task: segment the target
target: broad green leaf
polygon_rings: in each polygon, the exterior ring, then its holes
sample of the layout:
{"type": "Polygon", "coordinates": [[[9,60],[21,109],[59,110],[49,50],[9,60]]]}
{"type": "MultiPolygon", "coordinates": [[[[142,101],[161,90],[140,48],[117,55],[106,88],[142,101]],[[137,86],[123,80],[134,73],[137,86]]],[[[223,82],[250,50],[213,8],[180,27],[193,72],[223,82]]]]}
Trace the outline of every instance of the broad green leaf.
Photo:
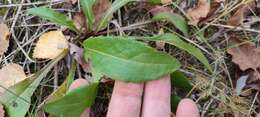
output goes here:
{"type": "Polygon", "coordinates": [[[162,76],[171,73],[175,71],[180,68],[180,63],[176,59],[165,53],[157,51],[156,49],[150,47],[143,43],[136,41],[132,39],[128,39],[127,37],[113,36],[104,37],[100,36],[101,37],[92,37],[88,39],[84,42],[84,55],[87,60],[89,57],[92,63],[92,68],[100,73],[113,79],[126,81],[129,82],[140,82],[150,80],[158,79],[162,76]]]}
{"type": "Polygon", "coordinates": [[[94,14],[92,10],[92,6],[94,5],[95,1],[96,0],[80,0],[80,3],[83,11],[87,19],[87,21],[86,21],[88,24],[89,29],[91,29],[92,30],[94,22],[95,22],[95,18],[94,14]]]}
{"type": "Polygon", "coordinates": [[[11,87],[4,93],[2,97],[0,97],[0,102],[5,106],[7,113],[8,117],[24,117],[29,109],[31,104],[31,97],[41,81],[48,73],[54,65],[66,55],[68,51],[66,49],[63,53],[46,65],[43,69],[36,73],[32,76],[11,87]]]}
{"type": "Polygon", "coordinates": [[[165,34],[164,34],[156,36],[149,38],[151,37],[143,37],[142,39],[146,40],[155,41],[159,41],[167,43],[175,46],[180,49],[185,51],[197,58],[208,70],[212,72],[212,69],[208,61],[208,60],[201,51],[201,50],[188,43],[187,43],[174,34],[167,33],[165,34]]]}
{"type": "Polygon", "coordinates": [[[172,73],[171,76],[172,85],[175,87],[180,88],[186,91],[190,91],[192,88],[192,86],[190,82],[186,76],[181,72],[180,71],[176,71],[172,73]]]}
{"type": "Polygon", "coordinates": [[[79,31],[74,24],[72,20],[63,14],[60,13],[48,8],[43,7],[40,7],[36,8],[32,8],[28,10],[28,13],[33,15],[38,16],[42,18],[44,18],[56,23],[67,27],[72,30],[76,32],[80,32],[79,31]]]}
{"type": "Polygon", "coordinates": [[[188,26],[186,21],[185,18],[180,15],[175,13],[166,12],[162,12],[157,14],[153,17],[153,20],[157,20],[155,21],[162,20],[167,20],[167,21],[172,23],[172,24],[186,35],[188,34],[188,26]]]}
{"type": "Polygon", "coordinates": [[[97,32],[101,30],[102,28],[103,27],[107,25],[109,21],[108,21],[110,18],[112,14],[125,5],[130,2],[135,1],[137,0],[115,0],[112,4],[112,5],[107,11],[104,15],[102,19],[99,23],[97,28],[97,32]]]}
{"type": "Polygon", "coordinates": [[[49,103],[43,106],[44,110],[52,115],[56,116],[65,117],[80,117],[81,113],[88,107],[89,107],[94,103],[97,93],[98,87],[98,83],[94,83],[92,84],[83,86],[76,89],[68,92],[65,96],[59,99],[49,103]]]}
{"type": "Polygon", "coordinates": [[[177,109],[178,105],[181,100],[182,99],[178,96],[173,94],[171,96],[171,108],[173,113],[175,113],[177,109]]]}

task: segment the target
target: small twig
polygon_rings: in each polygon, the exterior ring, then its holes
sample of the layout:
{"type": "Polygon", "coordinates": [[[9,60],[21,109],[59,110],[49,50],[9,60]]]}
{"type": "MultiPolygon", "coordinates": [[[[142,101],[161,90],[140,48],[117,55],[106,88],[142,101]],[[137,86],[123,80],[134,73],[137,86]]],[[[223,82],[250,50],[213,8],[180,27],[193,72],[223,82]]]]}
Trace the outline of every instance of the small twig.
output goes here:
{"type": "Polygon", "coordinates": [[[227,28],[236,30],[237,31],[241,31],[242,30],[252,32],[259,33],[260,35],[260,30],[248,29],[249,28],[237,27],[229,25],[218,24],[210,23],[205,23],[208,25],[214,26],[227,28]]]}
{"type": "Polygon", "coordinates": [[[258,96],[259,92],[257,92],[251,105],[249,110],[247,114],[248,117],[250,116],[252,109],[255,103],[258,98],[258,96]]]}

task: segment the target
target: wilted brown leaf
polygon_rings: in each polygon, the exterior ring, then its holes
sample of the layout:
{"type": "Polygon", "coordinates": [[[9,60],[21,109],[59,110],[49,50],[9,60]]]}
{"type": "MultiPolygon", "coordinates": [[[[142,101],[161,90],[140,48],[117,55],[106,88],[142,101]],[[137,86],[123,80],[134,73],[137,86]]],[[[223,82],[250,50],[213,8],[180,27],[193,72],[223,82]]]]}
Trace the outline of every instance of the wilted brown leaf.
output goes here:
{"type": "Polygon", "coordinates": [[[233,57],[232,61],[240,66],[240,69],[244,71],[251,68],[255,70],[260,66],[260,54],[259,52],[260,48],[256,48],[255,44],[250,42],[247,42],[247,43],[240,45],[240,46],[229,49],[228,48],[228,53],[232,55],[233,57]]]}
{"type": "Polygon", "coordinates": [[[198,5],[194,8],[188,9],[187,14],[188,19],[190,20],[189,23],[191,25],[197,25],[201,19],[207,17],[208,12],[209,14],[210,8],[210,2],[207,1],[209,0],[199,0],[198,3],[198,5]]]}
{"type": "Polygon", "coordinates": [[[255,9],[256,7],[255,1],[253,1],[247,4],[244,4],[240,6],[239,7],[229,19],[227,22],[228,25],[237,26],[238,26],[243,23],[245,16],[246,16],[250,13],[250,9],[255,9]]]}
{"type": "Polygon", "coordinates": [[[93,5],[93,9],[92,9],[95,16],[96,16],[96,20],[98,21],[101,20],[101,19],[103,15],[107,10],[108,9],[111,7],[111,4],[110,0],[96,0],[95,4],[93,5]]]}
{"type": "Polygon", "coordinates": [[[5,113],[4,109],[1,103],[0,104],[0,117],[4,117],[5,113]]]}
{"type": "Polygon", "coordinates": [[[9,30],[9,29],[6,24],[0,24],[0,56],[4,54],[7,50],[9,46],[9,38],[8,38],[10,33],[9,30]]]}
{"type": "Polygon", "coordinates": [[[79,29],[83,32],[87,31],[86,30],[86,22],[84,14],[82,12],[78,12],[80,13],[76,13],[73,17],[73,20],[75,25],[77,28],[78,29],[79,29]]]}
{"type": "Polygon", "coordinates": [[[9,64],[5,66],[0,70],[0,82],[1,88],[0,89],[0,93],[2,93],[6,90],[2,88],[2,87],[7,88],[27,78],[26,77],[26,76],[23,69],[20,65],[16,64],[9,64]]]}
{"type": "Polygon", "coordinates": [[[239,65],[240,69],[244,71],[250,69],[254,70],[254,75],[255,79],[260,79],[259,75],[260,76],[258,71],[257,70],[260,66],[260,48],[256,48],[256,45],[254,43],[250,42],[243,43],[239,43],[239,41],[235,40],[235,44],[241,44],[241,45],[228,49],[228,51],[227,52],[232,55],[232,61],[238,65],[239,65]]]}
{"type": "Polygon", "coordinates": [[[37,43],[33,53],[33,57],[35,58],[46,59],[53,59],[55,58],[63,52],[63,50],[68,48],[68,42],[65,37],[61,31],[51,31],[46,33],[45,33],[40,37],[38,42],[37,43]]]}

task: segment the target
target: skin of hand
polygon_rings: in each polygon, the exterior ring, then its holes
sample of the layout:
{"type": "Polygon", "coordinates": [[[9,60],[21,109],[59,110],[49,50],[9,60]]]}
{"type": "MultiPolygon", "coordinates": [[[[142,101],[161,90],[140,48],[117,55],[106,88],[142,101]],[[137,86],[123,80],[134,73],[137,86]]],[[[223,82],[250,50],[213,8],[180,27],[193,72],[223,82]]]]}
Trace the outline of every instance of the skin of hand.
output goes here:
{"type": "MultiPolygon", "coordinates": [[[[161,79],[138,84],[136,83],[127,83],[120,81],[115,81],[113,93],[110,101],[108,110],[107,117],[163,117],[171,117],[171,104],[170,106],[171,87],[170,76],[165,76],[161,78],[161,79]]],[[[183,99],[179,104],[178,109],[177,107],[176,117],[199,117],[199,112],[196,105],[192,100],[188,99],[183,99]]],[[[87,85],[87,81],[83,79],[76,79],[72,84],[70,88],[71,90],[83,85],[87,85]]],[[[90,110],[88,107],[81,115],[81,117],[90,117],[90,110]]]]}

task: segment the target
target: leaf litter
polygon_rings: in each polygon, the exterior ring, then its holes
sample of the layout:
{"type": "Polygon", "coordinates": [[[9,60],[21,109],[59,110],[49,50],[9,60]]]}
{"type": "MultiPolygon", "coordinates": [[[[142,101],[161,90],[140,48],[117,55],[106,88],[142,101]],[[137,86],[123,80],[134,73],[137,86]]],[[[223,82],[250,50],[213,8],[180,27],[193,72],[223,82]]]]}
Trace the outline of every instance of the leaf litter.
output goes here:
{"type": "Polygon", "coordinates": [[[1,87],[0,89],[0,93],[2,93],[6,90],[3,88],[7,88],[14,85],[15,84],[27,78],[26,74],[24,72],[23,67],[17,64],[15,64],[11,63],[13,64],[8,64],[1,69],[0,72],[0,83],[1,87]]]}
{"type": "Polygon", "coordinates": [[[227,24],[230,25],[234,26],[238,26],[243,23],[243,22],[245,19],[245,17],[251,13],[251,9],[254,10],[256,10],[257,7],[255,1],[252,1],[247,4],[244,4],[240,5],[229,19],[228,18],[227,24]]]}
{"type": "Polygon", "coordinates": [[[10,34],[8,26],[5,24],[0,24],[0,56],[2,56],[7,50],[9,46],[9,34],[10,34]]]}
{"type": "Polygon", "coordinates": [[[65,50],[63,49],[67,49],[69,45],[68,44],[68,40],[67,42],[66,38],[61,31],[51,31],[46,33],[45,33],[40,37],[38,42],[37,43],[33,53],[33,57],[35,58],[44,59],[53,59],[57,57],[59,55],[65,50]]]}
{"type": "MultiPolygon", "coordinates": [[[[234,47],[232,47],[226,51],[231,55],[232,55],[232,62],[233,62],[238,65],[241,70],[244,71],[249,71],[248,75],[249,79],[246,85],[250,87],[255,86],[252,88],[256,89],[260,88],[260,87],[255,87],[259,85],[258,81],[260,81],[260,73],[258,70],[260,66],[260,48],[257,48],[256,44],[252,42],[242,42],[242,41],[235,38],[232,38],[233,44],[234,47]]],[[[242,77],[238,79],[239,80],[241,80],[242,77]]],[[[241,90],[242,90],[242,88],[238,88],[241,90]]],[[[239,86],[237,87],[241,87],[243,86],[239,86]]],[[[240,82],[239,84],[241,84],[240,82]]]]}
{"type": "Polygon", "coordinates": [[[192,25],[197,25],[201,19],[207,17],[208,14],[210,10],[210,2],[207,1],[209,0],[199,0],[198,3],[198,4],[195,8],[191,8],[187,10],[187,16],[189,20],[189,24],[192,25]]]}

